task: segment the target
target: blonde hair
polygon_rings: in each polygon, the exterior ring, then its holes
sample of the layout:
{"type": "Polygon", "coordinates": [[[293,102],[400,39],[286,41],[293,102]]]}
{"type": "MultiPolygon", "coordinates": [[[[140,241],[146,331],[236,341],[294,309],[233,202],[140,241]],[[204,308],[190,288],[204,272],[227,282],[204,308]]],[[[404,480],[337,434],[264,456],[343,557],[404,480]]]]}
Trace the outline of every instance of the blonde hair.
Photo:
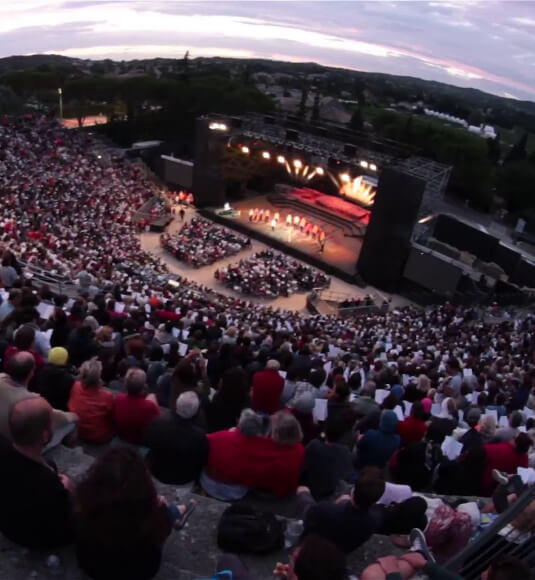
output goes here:
{"type": "Polygon", "coordinates": [[[496,430],[496,422],[494,416],[486,415],[481,419],[480,424],[480,433],[483,438],[488,439],[492,438],[495,434],[496,430]]]}

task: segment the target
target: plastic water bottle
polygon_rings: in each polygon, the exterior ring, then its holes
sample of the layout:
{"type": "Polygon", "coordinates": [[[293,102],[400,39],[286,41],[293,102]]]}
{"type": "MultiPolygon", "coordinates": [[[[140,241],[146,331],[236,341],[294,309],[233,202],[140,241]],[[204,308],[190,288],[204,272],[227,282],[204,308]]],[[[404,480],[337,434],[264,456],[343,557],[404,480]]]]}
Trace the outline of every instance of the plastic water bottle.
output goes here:
{"type": "Polygon", "coordinates": [[[289,549],[297,544],[304,530],[303,520],[293,520],[288,522],[285,532],[285,548],[289,549]]]}
{"type": "Polygon", "coordinates": [[[46,561],[46,565],[51,574],[55,576],[58,576],[62,574],[62,566],[60,558],[56,555],[53,554],[48,557],[46,561]]]}

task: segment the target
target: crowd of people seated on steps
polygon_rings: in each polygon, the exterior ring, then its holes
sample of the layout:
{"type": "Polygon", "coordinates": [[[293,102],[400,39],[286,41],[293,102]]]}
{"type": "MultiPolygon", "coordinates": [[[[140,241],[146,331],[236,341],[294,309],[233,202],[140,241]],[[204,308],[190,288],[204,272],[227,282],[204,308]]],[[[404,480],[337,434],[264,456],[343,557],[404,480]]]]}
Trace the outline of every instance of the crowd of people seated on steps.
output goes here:
{"type": "Polygon", "coordinates": [[[187,263],[197,268],[212,264],[227,257],[232,256],[251,246],[250,239],[200,217],[193,217],[189,222],[183,225],[179,232],[175,234],[162,234],[161,239],[161,246],[179,260],[187,263]]]}
{"type": "MultiPolygon", "coordinates": [[[[149,283],[143,272],[122,267],[125,262],[146,264],[162,274],[164,265],[140,251],[130,224],[131,206],[119,216],[114,205],[104,214],[91,199],[106,200],[111,187],[142,200],[145,185],[134,177],[127,165],[103,170],[87,151],[86,136],[63,132],[51,121],[34,117],[17,120],[3,118],[0,134],[0,210],[8,221],[4,223],[0,323],[2,371],[0,378],[0,454],[4,468],[0,484],[0,531],[11,540],[28,548],[52,550],[74,542],[79,564],[92,578],[151,578],[159,568],[165,539],[194,515],[194,504],[175,505],[158,496],[150,475],[169,484],[193,483],[212,497],[235,501],[255,493],[264,498],[296,496],[304,523],[303,538],[290,565],[277,566],[277,573],[293,579],[344,578],[346,557],[375,533],[387,534],[406,547],[412,528],[421,529],[439,564],[458,551],[513,499],[505,492],[513,485],[517,496],[525,486],[522,479],[505,477],[535,463],[532,452],[535,372],[532,314],[504,317],[491,325],[477,309],[443,305],[422,310],[410,307],[342,319],[335,316],[305,316],[218,295],[183,279],[175,290],[157,278],[149,283]],[[79,212],[87,218],[93,237],[75,253],[61,254],[72,276],[78,276],[79,296],[71,301],[21,277],[18,259],[39,248],[43,240],[25,225],[33,207],[59,246],[68,248],[78,233],[59,226],[79,212]],[[47,460],[45,452],[61,443],[90,445],[98,457],[83,478],[75,483],[47,460]],[[480,504],[455,505],[425,494],[428,490],[448,494],[493,496],[483,510],[480,504]],[[94,251],[95,264],[79,259],[94,251]]],[[[405,566],[433,573],[428,559],[379,561],[368,574],[407,573],[405,566]]],[[[524,536],[535,529],[534,507],[510,524],[524,536]]],[[[523,579],[518,562],[497,562],[491,570],[508,568],[508,578],[523,579]]],[[[220,569],[243,565],[229,555],[220,569]]],[[[411,544],[425,554],[421,539],[411,544]]]]}
{"type": "Polygon", "coordinates": [[[242,294],[270,299],[280,296],[289,296],[296,292],[310,291],[315,288],[324,288],[329,286],[330,280],[326,275],[290,257],[272,250],[265,250],[254,254],[247,259],[242,259],[237,263],[218,269],[214,274],[215,278],[224,285],[242,294]]]}

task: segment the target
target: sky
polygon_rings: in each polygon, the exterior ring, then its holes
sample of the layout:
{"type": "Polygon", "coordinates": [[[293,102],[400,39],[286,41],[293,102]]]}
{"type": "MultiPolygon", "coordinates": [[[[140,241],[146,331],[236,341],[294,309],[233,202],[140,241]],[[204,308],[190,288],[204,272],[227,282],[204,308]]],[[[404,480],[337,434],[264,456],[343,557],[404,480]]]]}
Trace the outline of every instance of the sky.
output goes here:
{"type": "Polygon", "coordinates": [[[51,53],[83,58],[128,60],[136,58],[181,57],[187,49],[191,56],[258,57],[297,62],[316,62],[326,65],[367,71],[406,75],[458,85],[475,87],[498,95],[535,101],[535,1],[493,0],[423,1],[306,1],[301,2],[267,1],[233,1],[89,0],[0,0],[0,56],[19,54],[51,53]]]}

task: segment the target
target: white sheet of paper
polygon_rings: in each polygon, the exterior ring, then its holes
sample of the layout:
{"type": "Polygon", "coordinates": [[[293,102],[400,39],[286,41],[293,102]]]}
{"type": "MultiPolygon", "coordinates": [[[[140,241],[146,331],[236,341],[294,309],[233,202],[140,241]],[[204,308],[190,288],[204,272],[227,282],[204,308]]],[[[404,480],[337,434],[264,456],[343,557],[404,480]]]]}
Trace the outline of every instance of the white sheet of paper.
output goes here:
{"type": "Polygon", "coordinates": [[[527,407],[524,407],[523,410],[523,412],[528,418],[531,417],[535,416],[535,412],[531,409],[527,407]]]}
{"type": "Polygon", "coordinates": [[[385,389],[376,389],[375,394],[375,401],[380,405],[382,404],[384,400],[390,393],[391,392],[385,389]]]}
{"type": "Polygon", "coordinates": [[[410,378],[408,374],[403,374],[402,377],[402,384],[403,386],[407,386],[409,383],[409,378],[410,378]]]}
{"type": "Polygon", "coordinates": [[[446,436],[442,445],[441,446],[442,453],[451,460],[456,459],[460,454],[463,448],[463,444],[460,443],[451,436],[446,436]]]}
{"type": "Polygon", "coordinates": [[[463,376],[465,377],[469,377],[473,375],[472,369],[470,368],[464,368],[463,371],[463,376]]]}
{"type": "Polygon", "coordinates": [[[55,308],[55,306],[47,303],[41,302],[37,307],[37,311],[38,311],[42,319],[47,320],[51,317],[54,312],[55,308]]]}
{"type": "Polygon", "coordinates": [[[178,352],[180,356],[185,356],[188,350],[188,345],[185,343],[181,343],[180,341],[179,345],[178,352]]]}
{"type": "Polygon", "coordinates": [[[182,332],[182,336],[185,341],[189,336],[189,330],[183,329],[182,332]]]}
{"type": "Polygon", "coordinates": [[[467,393],[469,394],[465,395],[466,400],[471,403],[473,402],[473,393],[467,393]]]}
{"type": "Polygon", "coordinates": [[[518,427],[518,431],[524,433],[526,433],[526,426],[522,425],[518,427]]]}
{"type": "Polygon", "coordinates": [[[125,308],[125,304],[121,302],[115,302],[114,310],[115,312],[120,314],[124,312],[125,308]]]}
{"type": "Polygon", "coordinates": [[[287,372],[285,371],[279,370],[278,372],[281,377],[285,379],[287,375],[287,372]]]}
{"type": "Polygon", "coordinates": [[[409,417],[412,409],[412,403],[407,401],[404,401],[405,411],[405,417],[409,417]]]}
{"type": "Polygon", "coordinates": [[[9,297],[9,293],[6,291],[2,289],[1,291],[0,289],[0,296],[3,302],[7,301],[9,297]]]}
{"type": "Polygon", "coordinates": [[[180,329],[173,327],[171,332],[173,337],[178,338],[180,333],[180,329]]]}
{"type": "Polygon", "coordinates": [[[526,485],[532,485],[535,481],[535,469],[529,468],[517,467],[517,475],[519,475],[522,481],[526,485]]]}
{"type": "Polygon", "coordinates": [[[150,304],[145,304],[145,312],[149,314],[151,313],[151,308],[150,304]]]}
{"type": "Polygon", "coordinates": [[[437,403],[433,404],[432,405],[431,410],[431,414],[434,416],[439,416],[441,411],[441,404],[437,403]]]}
{"type": "Polygon", "coordinates": [[[394,411],[396,414],[398,418],[398,422],[399,420],[400,422],[404,420],[403,410],[402,410],[401,406],[397,405],[394,409],[394,411]]]}
{"type": "Polygon", "coordinates": [[[170,344],[165,344],[161,345],[162,350],[164,354],[165,355],[169,354],[170,350],[170,344]]]}
{"type": "Polygon", "coordinates": [[[315,399],[315,405],[313,411],[313,417],[315,422],[324,421],[327,419],[328,411],[327,399],[315,399]]]}
{"type": "Polygon", "coordinates": [[[496,410],[493,410],[487,409],[484,415],[482,416],[489,416],[494,417],[495,423],[498,423],[498,415],[496,410]]]}
{"type": "Polygon", "coordinates": [[[506,415],[504,415],[499,418],[498,426],[502,428],[509,428],[510,426],[508,418],[506,415]]]}

